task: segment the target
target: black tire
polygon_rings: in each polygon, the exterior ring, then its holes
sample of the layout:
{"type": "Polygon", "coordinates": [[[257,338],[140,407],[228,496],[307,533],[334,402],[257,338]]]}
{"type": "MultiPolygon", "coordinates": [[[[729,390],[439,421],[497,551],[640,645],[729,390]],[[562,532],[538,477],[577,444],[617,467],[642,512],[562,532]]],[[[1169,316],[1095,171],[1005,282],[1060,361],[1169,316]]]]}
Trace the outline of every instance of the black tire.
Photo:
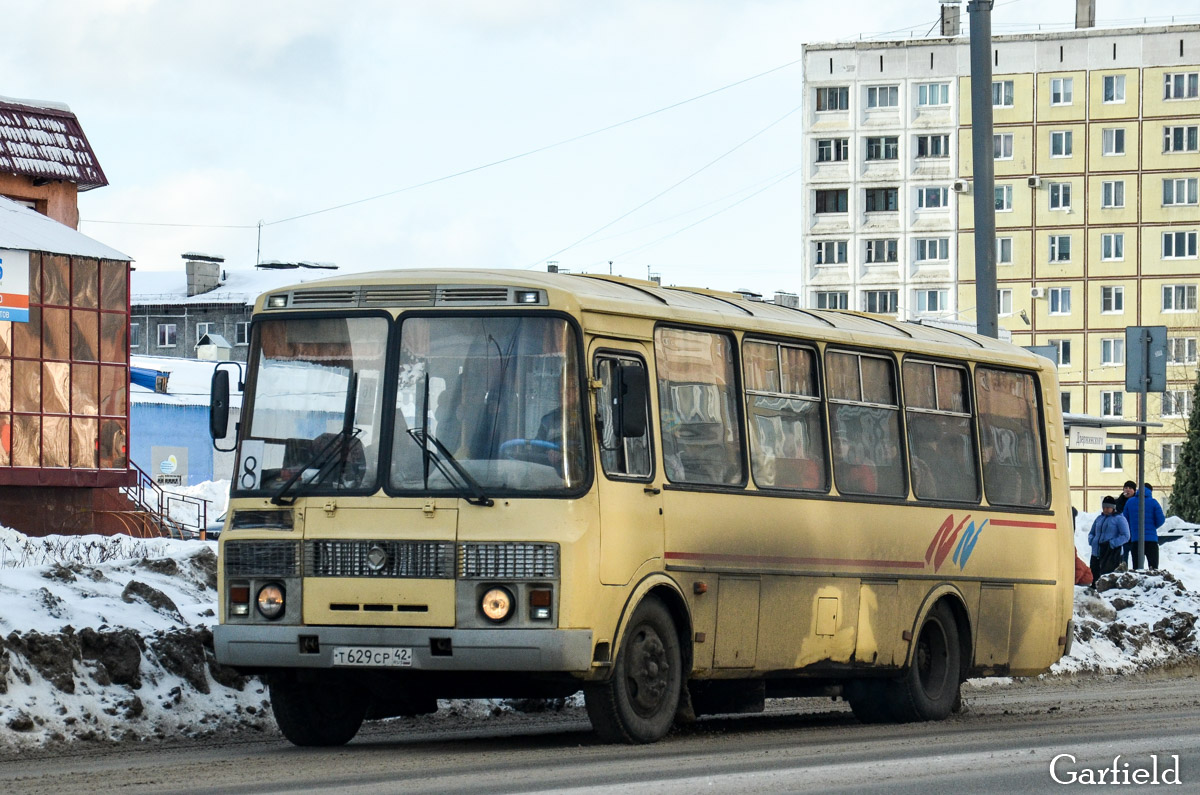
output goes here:
{"type": "Polygon", "coordinates": [[[684,682],[679,635],[669,611],[658,599],[650,597],[637,606],[624,634],[611,677],[608,681],[589,685],[584,688],[586,708],[593,727],[603,741],[635,744],[655,742],[665,736],[673,725],[684,682]]]}
{"type": "Polygon", "coordinates": [[[347,685],[330,682],[301,683],[292,677],[273,677],[269,684],[272,711],[281,732],[293,745],[311,747],[344,745],[355,736],[365,718],[367,703],[363,694],[347,685]]]}
{"type": "Polygon", "coordinates": [[[942,720],[950,715],[960,697],[961,673],[961,657],[957,625],[949,608],[943,603],[937,603],[926,617],[918,634],[911,664],[903,676],[889,684],[889,702],[893,719],[899,722],[942,720]]]}
{"type": "Polygon", "coordinates": [[[892,685],[891,681],[866,679],[848,682],[843,688],[843,696],[848,702],[856,719],[865,724],[890,723],[893,719],[888,688],[892,685]]]}

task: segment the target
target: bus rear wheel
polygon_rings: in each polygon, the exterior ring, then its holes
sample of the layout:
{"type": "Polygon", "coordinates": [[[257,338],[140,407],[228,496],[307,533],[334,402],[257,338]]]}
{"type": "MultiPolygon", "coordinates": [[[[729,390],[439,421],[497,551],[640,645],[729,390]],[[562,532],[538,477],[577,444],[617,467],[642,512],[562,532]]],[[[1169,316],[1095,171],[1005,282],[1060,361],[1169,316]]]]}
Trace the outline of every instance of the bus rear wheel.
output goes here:
{"type": "Polygon", "coordinates": [[[293,676],[279,675],[269,679],[270,700],[274,716],[281,732],[294,745],[312,747],[344,745],[356,735],[366,715],[368,701],[361,692],[343,683],[321,681],[303,682],[293,676]]]}
{"type": "Polygon", "coordinates": [[[912,662],[903,677],[891,683],[889,700],[893,718],[899,722],[942,720],[949,716],[959,702],[961,679],[961,657],[957,625],[949,606],[938,602],[926,617],[918,634],[912,662]]]}
{"type": "Polygon", "coordinates": [[[611,677],[608,681],[585,686],[585,703],[590,720],[597,734],[606,742],[643,743],[655,742],[665,736],[673,724],[683,685],[682,657],[679,637],[670,613],[660,600],[650,597],[637,606],[624,634],[611,677]]]}

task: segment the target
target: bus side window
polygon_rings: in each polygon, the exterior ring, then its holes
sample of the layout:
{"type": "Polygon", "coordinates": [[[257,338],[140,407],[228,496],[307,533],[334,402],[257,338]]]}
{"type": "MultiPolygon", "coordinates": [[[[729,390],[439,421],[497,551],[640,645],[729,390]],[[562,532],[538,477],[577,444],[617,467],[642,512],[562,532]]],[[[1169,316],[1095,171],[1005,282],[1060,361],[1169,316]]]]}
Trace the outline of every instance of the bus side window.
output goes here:
{"type": "Polygon", "coordinates": [[[1035,380],[1031,374],[977,367],[975,375],[982,452],[985,492],[989,503],[1018,506],[1046,507],[1048,503],[1043,447],[1039,424],[1040,409],[1035,380]]]}
{"type": "Polygon", "coordinates": [[[839,492],[847,494],[872,495],[903,498],[907,493],[904,466],[900,454],[899,417],[895,373],[892,360],[883,356],[840,351],[827,351],[826,362],[830,423],[833,440],[831,448],[835,479],[839,492]]]}
{"type": "Polygon", "coordinates": [[[643,384],[645,380],[645,365],[640,359],[601,355],[596,358],[595,373],[602,386],[596,393],[596,423],[602,469],[607,476],[622,478],[647,478],[652,474],[650,449],[649,422],[643,422],[640,435],[626,436],[630,431],[630,419],[637,415],[637,407],[626,406],[627,400],[640,399],[642,403],[640,416],[649,418],[648,393],[632,394],[624,385],[631,370],[640,370],[643,384]]]}
{"type": "Polygon", "coordinates": [[[917,499],[935,499],[976,502],[979,497],[979,481],[972,422],[967,391],[967,371],[962,367],[922,361],[906,360],[903,366],[905,402],[913,490],[917,499]]]}
{"type": "Polygon", "coordinates": [[[740,428],[737,415],[736,380],[733,341],[727,334],[661,327],[655,333],[661,434],[665,475],[673,482],[717,485],[741,485],[745,481],[740,428]]]}
{"type": "Polygon", "coordinates": [[[743,345],[744,376],[747,404],[752,471],[756,484],[761,488],[797,489],[825,491],[828,486],[822,413],[816,371],[816,355],[811,349],[760,341],[746,341],[743,345]]]}

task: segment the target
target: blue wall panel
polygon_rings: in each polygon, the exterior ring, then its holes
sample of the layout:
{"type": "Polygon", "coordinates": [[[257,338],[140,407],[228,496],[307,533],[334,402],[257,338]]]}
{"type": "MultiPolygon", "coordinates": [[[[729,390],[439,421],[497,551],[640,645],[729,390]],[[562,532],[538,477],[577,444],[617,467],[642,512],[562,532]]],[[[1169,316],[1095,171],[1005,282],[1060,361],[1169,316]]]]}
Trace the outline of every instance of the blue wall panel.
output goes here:
{"type": "Polygon", "coordinates": [[[133,461],[153,478],[151,448],[157,446],[178,446],[188,448],[188,476],[185,485],[194,485],[213,479],[213,448],[209,430],[207,405],[188,406],[148,403],[133,403],[131,407],[130,430],[130,454],[133,461]]]}

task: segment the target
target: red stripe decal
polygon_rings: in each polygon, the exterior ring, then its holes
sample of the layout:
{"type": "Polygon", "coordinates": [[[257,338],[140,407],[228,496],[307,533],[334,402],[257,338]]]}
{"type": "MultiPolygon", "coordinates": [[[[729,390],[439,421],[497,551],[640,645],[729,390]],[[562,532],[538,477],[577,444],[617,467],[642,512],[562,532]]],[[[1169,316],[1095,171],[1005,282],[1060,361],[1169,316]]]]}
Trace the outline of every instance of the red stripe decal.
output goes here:
{"type": "Polygon", "coordinates": [[[665,552],[666,560],[695,560],[711,562],[768,564],[799,565],[822,565],[857,566],[875,568],[925,568],[925,561],[910,561],[859,559],[813,558],[781,556],[770,556],[692,553],[686,552],[665,552]]]}
{"type": "Polygon", "coordinates": [[[1027,528],[1048,529],[1052,530],[1059,529],[1055,523],[1003,520],[991,519],[990,524],[994,526],[1019,527],[1027,528]]]}

